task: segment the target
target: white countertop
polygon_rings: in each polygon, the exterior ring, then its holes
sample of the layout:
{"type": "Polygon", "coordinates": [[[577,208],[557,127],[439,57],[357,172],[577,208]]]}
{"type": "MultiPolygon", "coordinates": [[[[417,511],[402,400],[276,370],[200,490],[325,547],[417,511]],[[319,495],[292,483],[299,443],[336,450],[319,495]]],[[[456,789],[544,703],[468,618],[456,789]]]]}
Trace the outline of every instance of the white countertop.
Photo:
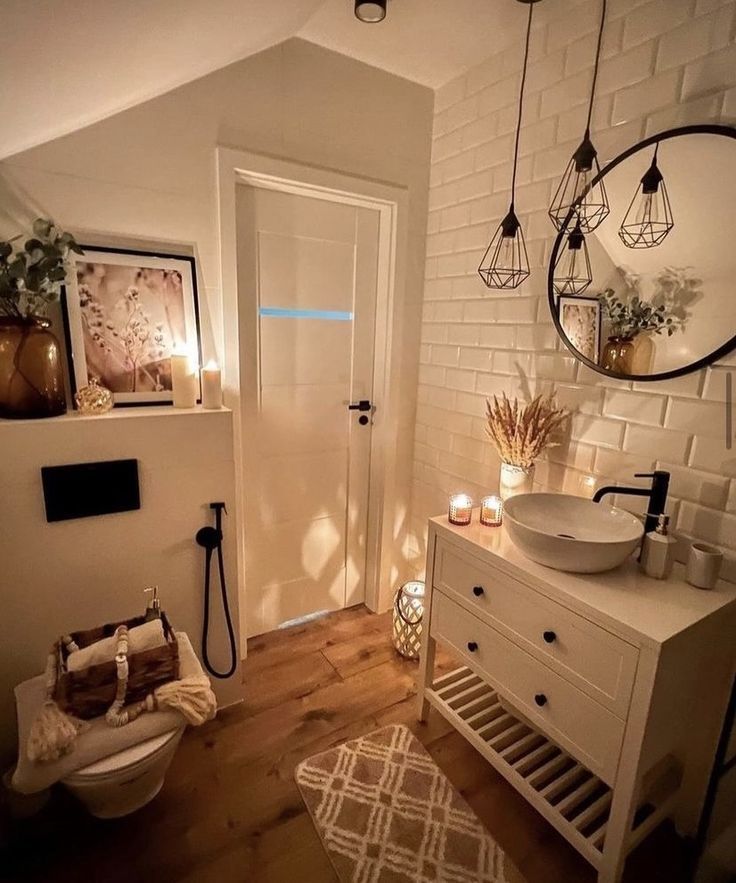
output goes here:
{"type": "Polygon", "coordinates": [[[468,552],[561,602],[585,616],[634,641],[658,646],[702,620],[716,613],[736,615],[736,585],[721,580],[713,590],[698,589],[685,582],[683,565],[677,563],[669,580],[656,580],[642,574],[634,557],[616,569],[599,574],[577,574],[558,571],[531,561],[513,544],[504,527],[490,528],[480,524],[478,510],[474,510],[472,524],[466,527],[451,526],[445,514],[431,519],[439,535],[468,552]]]}

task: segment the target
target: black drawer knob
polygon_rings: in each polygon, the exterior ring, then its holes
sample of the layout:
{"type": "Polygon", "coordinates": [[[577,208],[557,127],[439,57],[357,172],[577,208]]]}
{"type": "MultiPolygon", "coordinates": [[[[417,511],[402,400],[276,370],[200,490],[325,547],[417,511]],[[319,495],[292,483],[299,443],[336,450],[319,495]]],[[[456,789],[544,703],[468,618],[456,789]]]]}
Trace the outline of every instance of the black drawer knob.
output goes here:
{"type": "Polygon", "coordinates": [[[544,694],[540,693],[535,695],[534,699],[536,704],[540,707],[543,707],[547,702],[547,698],[544,694]]]}
{"type": "Polygon", "coordinates": [[[476,652],[478,648],[478,644],[476,642],[472,641],[467,643],[467,647],[470,652],[476,652]]]}
{"type": "Polygon", "coordinates": [[[555,632],[551,630],[548,630],[543,633],[544,642],[552,644],[555,641],[557,636],[555,632]]]}
{"type": "Polygon", "coordinates": [[[477,585],[472,588],[473,593],[476,597],[480,597],[484,595],[484,590],[482,586],[478,585],[477,585]]]}

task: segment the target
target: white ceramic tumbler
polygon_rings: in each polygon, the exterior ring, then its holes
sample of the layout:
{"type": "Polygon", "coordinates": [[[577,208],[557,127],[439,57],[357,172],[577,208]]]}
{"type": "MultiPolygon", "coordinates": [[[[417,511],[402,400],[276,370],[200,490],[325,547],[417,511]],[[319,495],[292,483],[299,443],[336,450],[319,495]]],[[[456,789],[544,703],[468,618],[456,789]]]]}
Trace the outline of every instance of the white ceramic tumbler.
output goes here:
{"type": "Polygon", "coordinates": [[[702,543],[692,543],[687,561],[686,576],[687,582],[696,587],[706,589],[713,589],[718,579],[722,563],[723,554],[718,548],[702,543]]]}

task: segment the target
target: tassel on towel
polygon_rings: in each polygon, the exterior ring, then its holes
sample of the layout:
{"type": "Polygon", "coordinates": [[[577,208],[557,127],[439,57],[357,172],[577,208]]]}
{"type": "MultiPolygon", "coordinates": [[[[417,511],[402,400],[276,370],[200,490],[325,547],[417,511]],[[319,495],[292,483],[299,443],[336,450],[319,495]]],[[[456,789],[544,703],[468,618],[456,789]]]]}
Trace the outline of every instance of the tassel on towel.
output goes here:
{"type": "Polygon", "coordinates": [[[191,725],[198,726],[214,718],[217,709],[216,698],[206,675],[188,677],[167,683],[159,687],[145,699],[147,711],[165,707],[179,711],[191,725]]]}
{"type": "Polygon", "coordinates": [[[32,725],[29,734],[27,746],[27,756],[33,762],[47,762],[57,760],[72,749],[78,733],[88,727],[86,723],[63,712],[52,698],[56,680],[57,658],[55,645],[48,656],[45,673],[46,699],[42,708],[32,725]]]}

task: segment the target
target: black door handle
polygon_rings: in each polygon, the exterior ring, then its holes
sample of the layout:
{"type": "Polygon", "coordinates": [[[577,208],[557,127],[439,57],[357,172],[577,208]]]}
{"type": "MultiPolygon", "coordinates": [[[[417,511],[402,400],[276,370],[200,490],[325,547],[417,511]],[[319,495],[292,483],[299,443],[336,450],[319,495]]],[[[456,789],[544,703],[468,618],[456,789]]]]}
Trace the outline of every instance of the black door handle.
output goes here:
{"type": "Polygon", "coordinates": [[[546,643],[553,643],[556,639],[556,634],[553,630],[548,630],[543,632],[543,638],[546,643]]]}
{"type": "Polygon", "coordinates": [[[536,704],[540,707],[543,707],[547,702],[547,698],[544,694],[540,693],[535,695],[534,699],[536,704]]]}
{"type": "Polygon", "coordinates": [[[478,649],[478,645],[476,642],[472,641],[467,643],[467,647],[470,652],[474,652],[478,649]]]}
{"type": "Polygon", "coordinates": [[[472,588],[473,593],[476,597],[480,597],[484,595],[484,590],[482,586],[478,585],[477,585],[472,588]]]}
{"type": "Polygon", "coordinates": [[[368,400],[361,400],[356,403],[348,403],[348,410],[357,410],[363,412],[370,411],[372,407],[372,403],[368,400]]]}

